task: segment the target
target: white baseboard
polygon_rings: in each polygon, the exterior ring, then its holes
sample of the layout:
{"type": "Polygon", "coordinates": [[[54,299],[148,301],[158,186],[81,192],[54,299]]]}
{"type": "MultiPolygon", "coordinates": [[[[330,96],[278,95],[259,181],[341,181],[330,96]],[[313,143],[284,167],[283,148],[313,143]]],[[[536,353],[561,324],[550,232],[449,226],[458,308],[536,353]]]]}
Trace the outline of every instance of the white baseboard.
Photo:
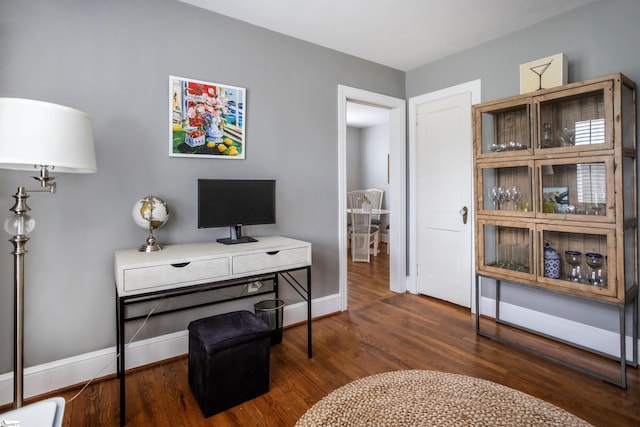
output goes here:
{"type": "MultiPolygon", "coordinates": [[[[24,388],[25,399],[88,381],[93,378],[115,374],[116,370],[116,346],[36,366],[25,369],[24,388]]],[[[544,333],[617,357],[619,353],[619,341],[616,333],[560,318],[509,304],[501,303],[501,316],[505,321],[531,328],[544,333]]],[[[127,348],[126,363],[127,369],[145,365],[188,353],[188,331],[178,332],[131,343],[127,348]]],[[[311,315],[315,318],[341,311],[341,295],[335,294],[313,300],[311,315]]],[[[305,302],[285,306],[284,321],[285,326],[306,321],[307,317],[305,302]]],[[[11,403],[13,399],[13,373],[0,374],[0,405],[11,403]]],[[[495,300],[482,297],[480,301],[480,309],[482,314],[495,317],[495,300]]],[[[627,337],[627,359],[632,360],[632,337],[627,337]]]]}
{"type": "MultiPolygon", "coordinates": [[[[94,378],[115,374],[117,369],[116,346],[24,369],[24,397],[27,398],[47,393],[77,384],[83,384],[94,378]]],[[[144,340],[136,341],[128,345],[126,353],[126,369],[145,365],[188,353],[188,331],[185,330],[144,340]]],[[[341,297],[337,294],[330,296],[314,299],[312,305],[312,317],[318,317],[340,311],[341,297]]],[[[307,321],[307,306],[305,302],[285,306],[283,317],[284,326],[307,321]]],[[[13,372],[0,375],[0,405],[8,404],[13,401],[13,372]]]]}

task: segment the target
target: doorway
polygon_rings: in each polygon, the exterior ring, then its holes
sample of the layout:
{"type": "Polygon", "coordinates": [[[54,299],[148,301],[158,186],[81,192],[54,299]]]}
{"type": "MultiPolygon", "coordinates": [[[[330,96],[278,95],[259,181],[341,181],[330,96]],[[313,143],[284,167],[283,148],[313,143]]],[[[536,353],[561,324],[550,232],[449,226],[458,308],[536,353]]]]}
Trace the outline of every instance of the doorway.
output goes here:
{"type": "Polygon", "coordinates": [[[406,172],[405,149],[405,101],[401,99],[340,85],[338,89],[338,122],[339,186],[338,190],[339,228],[339,289],[341,301],[341,310],[346,310],[348,306],[347,299],[347,264],[348,260],[347,247],[347,206],[346,202],[347,178],[347,103],[350,102],[382,108],[389,111],[389,139],[388,182],[389,189],[388,202],[394,211],[388,217],[389,227],[389,243],[391,247],[389,262],[390,277],[389,284],[391,290],[397,292],[405,292],[407,288],[406,281],[406,187],[405,176],[406,172]]]}

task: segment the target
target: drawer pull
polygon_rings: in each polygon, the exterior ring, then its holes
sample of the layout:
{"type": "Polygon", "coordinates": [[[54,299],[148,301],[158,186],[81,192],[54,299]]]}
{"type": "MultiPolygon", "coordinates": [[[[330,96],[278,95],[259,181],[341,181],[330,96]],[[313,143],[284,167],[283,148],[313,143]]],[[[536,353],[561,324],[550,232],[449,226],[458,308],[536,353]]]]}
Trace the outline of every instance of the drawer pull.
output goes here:
{"type": "Polygon", "coordinates": [[[172,267],[178,268],[182,268],[187,266],[191,263],[189,262],[182,262],[184,263],[179,263],[171,264],[172,267]]]}
{"type": "Polygon", "coordinates": [[[275,255],[279,253],[281,251],[272,251],[268,252],[265,252],[269,255],[275,255]]]}

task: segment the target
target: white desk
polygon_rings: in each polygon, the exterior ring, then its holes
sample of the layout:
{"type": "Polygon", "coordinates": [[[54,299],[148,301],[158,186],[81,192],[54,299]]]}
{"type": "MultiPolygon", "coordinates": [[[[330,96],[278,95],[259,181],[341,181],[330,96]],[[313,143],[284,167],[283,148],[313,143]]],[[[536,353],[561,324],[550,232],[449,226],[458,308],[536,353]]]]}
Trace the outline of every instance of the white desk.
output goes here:
{"type": "MultiPolygon", "coordinates": [[[[273,237],[259,237],[257,242],[230,245],[214,242],[174,245],[167,245],[162,251],[146,253],[133,249],[115,251],[116,317],[118,359],[117,374],[120,381],[120,425],[126,425],[125,372],[125,322],[142,318],[146,315],[127,316],[126,307],[133,304],[138,304],[169,297],[180,297],[208,290],[243,285],[268,276],[273,280],[273,291],[278,298],[278,280],[283,279],[307,302],[308,358],[312,358],[311,311],[311,243],[288,238],[271,236],[273,237]],[[290,273],[297,270],[306,270],[306,287],[298,282],[290,273]]],[[[196,307],[220,303],[228,300],[202,301],[166,311],[154,312],[153,316],[196,307]]],[[[257,295],[253,292],[247,296],[257,295]]]]}

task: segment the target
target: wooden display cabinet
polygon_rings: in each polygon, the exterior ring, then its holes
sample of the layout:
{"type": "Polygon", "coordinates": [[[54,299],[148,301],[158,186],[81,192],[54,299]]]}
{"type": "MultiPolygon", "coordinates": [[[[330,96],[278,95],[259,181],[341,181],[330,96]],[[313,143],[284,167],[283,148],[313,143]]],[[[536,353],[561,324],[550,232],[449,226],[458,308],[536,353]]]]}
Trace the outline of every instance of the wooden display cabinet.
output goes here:
{"type": "Polygon", "coordinates": [[[473,110],[474,120],[474,140],[476,248],[476,271],[498,279],[514,279],[514,273],[491,265],[486,258],[488,245],[487,223],[500,224],[507,220],[514,229],[532,230],[542,236],[555,236],[553,230],[570,230],[571,240],[586,242],[564,249],[564,239],[549,242],[562,254],[567,250],[589,253],[598,253],[606,257],[608,266],[607,288],[551,279],[544,276],[544,242],[551,239],[534,240],[530,274],[517,276],[521,283],[622,305],[636,296],[638,287],[637,239],[636,112],[635,84],[620,73],[596,79],[475,105],[473,110]],[[599,252],[595,252],[588,238],[582,236],[603,236],[606,248],[596,245],[599,252]],[[512,195],[514,186],[518,195],[516,202],[512,195]]]}
{"type": "MultiPolygon", "coordinates": [[[[473,106],[475,203],[476,305],[480,304],[480,276],[495,279],[495,322],[508,325],[500,316],[501,281],[511,282],[606,304],[617,308],[619,314],[620,364],[620,380],[601,378],[626,388],[626,307],[633,302],[633,310],[638,310],[638,226],[636,120],[636,85],[620,73],[599,78],[480,104],[473,106]]],[[[476,333],[495,339],[502,339],[481,330],[479,309],[476,315],[476,333]]],[[[633,338],[638,339],[637,313],[633,314],[633,338]]],[[[631,365],[638,366],[636,350],[631,365]]],[[[600,377],[589,369],[581,370],[600,377]]]]}

